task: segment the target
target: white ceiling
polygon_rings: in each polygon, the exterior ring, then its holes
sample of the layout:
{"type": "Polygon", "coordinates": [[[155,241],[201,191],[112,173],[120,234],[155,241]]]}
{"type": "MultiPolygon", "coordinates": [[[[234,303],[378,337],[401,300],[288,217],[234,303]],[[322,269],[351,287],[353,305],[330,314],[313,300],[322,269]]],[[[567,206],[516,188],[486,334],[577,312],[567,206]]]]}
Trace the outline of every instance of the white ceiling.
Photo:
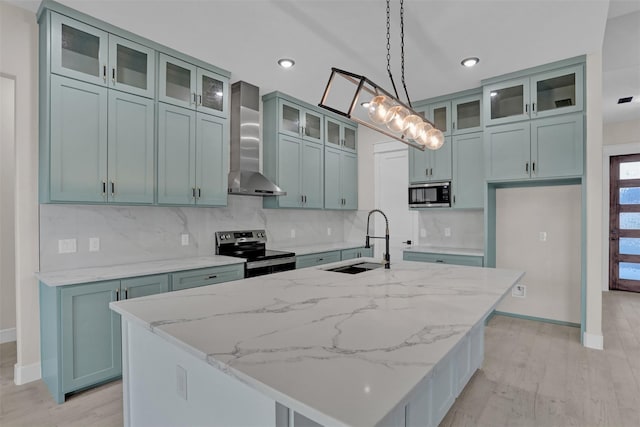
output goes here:
{"type": "MultiPolygon", "coordinates": [[[[318,104],[332,66],[364,75],[391,91],[386,69],[385,0],[211,0],[189,1],[167,0],[96,0],[92,1],[60,0],[63,4],[231,71],[232,81],[244,80],[261,87],[262,93],[279,90],[313,104],[318,104]],[[281,70],[275,62],[281,57],[295,58],[296,64],[292,70],[281,70]]],[[[604,116],[607,121],[640,119],[640,102],[618,106],[611,101],[621,96],[635,96],[640,101],[640,1],[613,0],[609,11],[609,0],[405,0],[405,43],[406,81],[412,101],[477,87],[483,79],[558,60],[599,51],[604,42],[604,116]],[[459,63],[466,56],[477,56],[481,60],[478,66],[468,70],[459,63]],[[607,23],[608,12],[612,19],[607,23]]],[[[392,68],[396,83],[400,85],[399,0],[392,0],[392,68]]],[[[35,11],[39,2],[14,0],[23,6],[35,11]]]]}

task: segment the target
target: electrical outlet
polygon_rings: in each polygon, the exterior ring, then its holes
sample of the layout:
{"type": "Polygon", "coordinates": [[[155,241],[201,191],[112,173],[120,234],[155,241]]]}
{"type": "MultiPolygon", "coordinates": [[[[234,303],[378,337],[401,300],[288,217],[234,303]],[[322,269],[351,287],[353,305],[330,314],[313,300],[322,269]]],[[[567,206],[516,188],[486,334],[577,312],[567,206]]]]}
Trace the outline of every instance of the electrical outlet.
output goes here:
{"type": "Polygon", "coordinates": [[[188,246],[189,244],[189,235],[187,234],[182,234],[181,237],[181,242],[182,246],[188,246]]]}
{"type": "Polygon", "coordinates": [[[547,241],[547,232],[539,232],[539,241],[543,242],[547,241]]]}
{"type": "Polygon", "coordinates": [[[58,240],[58,253],[62,254],[65,253],[73,253],[77,252],[76,238],[72,239],[64,239],[58,240]]]}
{"type": "Polygon", "coordinates": [[[512,297],[515,297],[522,298],[526,297],[526,285],[517,283],[512,289],[512,297]]]}
{"type": "Polygon", "coordinates": [[[296,234],[295,229],[291,229],[290,233],[290,237],[293,238],[297,237],[296,236],[296,234]]]}
{"type": "Polygon", "coordinates": [[[451,235],[451,228],[449,227],[445,227],[444,230],[444,236],[446,237],[450,237],[451,235]]]}
{"type": "Polygon", "coordinates": [[[176,365],[176,391],[177,395],[186,401],[187,399],[187,373],[186,369],[179,365],[176,365]]]}
{"type": "Polygon", "coordinates": [[[426,229],[422,228],[420,230],[420,236],[421,238],[425,238],[427,236],[426,229]]]}
{"type": "Polygon", "coordinates": [[[92,252],[98,252],[100,249],[100,239],[97,237],[92,237],[94,238],[89,238],[89,251],[92,252]]]}
{"type": "Polygon", "coordinates": [[[331,236],[332,232],[332,230],[329,226],[327,229],[327,235],[330,236],[331,236]]]}

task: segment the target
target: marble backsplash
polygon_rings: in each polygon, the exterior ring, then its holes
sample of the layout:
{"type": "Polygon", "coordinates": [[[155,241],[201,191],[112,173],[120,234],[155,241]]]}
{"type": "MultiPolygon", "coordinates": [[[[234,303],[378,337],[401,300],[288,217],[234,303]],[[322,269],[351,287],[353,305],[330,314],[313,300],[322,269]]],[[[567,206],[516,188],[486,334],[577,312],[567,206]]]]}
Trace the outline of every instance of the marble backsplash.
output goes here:
{"type": "Polygon", "coordinates": [[[270,246],[287,247],[317,243],[330,243],[346,241],[364,241],[367,211],[343,212],[338,211],[306,210],[263,209],[261,197],[229,196],[227,208],[131,206],[61,205],[46,204],[40,205],[40,271],[44,272],[86,267],[93,267],[214,254],[215,232],[226,230],[253,229],[266,229],[270,246]],[[77,252],[60,254],[57,249],[59,239],[76,239],[77,252]],[[96,252],[89,252],[89,238],[100,238],[100,249],[96,252]],[[189,245],[183,246],[180,239],[183,234],[189,235],[189,245]]]}
{"type": "Polygon", "coordinates": [[[419,213],[418,217],[419,239],[418,244],[445,247],[476,249],[483,249],[484,245],[484,221],[483,210],[452,210],[448,211],[432,210],[424,210],[419,213]],[[445,230],[447,227],[450,231],[450,236],[446,236],[445,230]]]}

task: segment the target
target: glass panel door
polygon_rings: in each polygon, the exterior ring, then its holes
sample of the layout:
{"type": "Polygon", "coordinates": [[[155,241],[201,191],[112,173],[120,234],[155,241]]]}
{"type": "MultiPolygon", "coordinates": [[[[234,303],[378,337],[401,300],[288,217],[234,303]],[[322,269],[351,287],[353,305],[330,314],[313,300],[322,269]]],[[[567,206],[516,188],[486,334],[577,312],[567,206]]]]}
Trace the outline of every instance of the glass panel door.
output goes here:
{"type": "Polygon", "coordinates": [[[640,155],[611,157],[610,166],[610,249],[609,260],[610,264],[609,285],[610,289],[640,292],[640,155]]]}
{"type": "Polygon", "coordinates": [[[578,111],[582,111],[582,89],[583,79],[582,66],[577,66],[569,68],[546,73],[539,75],[532,79],[532,112],[534,117],[541,117],[549,115],[578,111]]]}
{"type": "Polygon", "coordinates": [[[227,117],[227,109],[226,105],[227,99],[227,89],[228,83],[224,78],[214,73],[202,69],[198,69],[198,103],[197,110],[223,117],[227,117]]]}
{"type": "Polygon", "coordinates": [[[523,78],[486,86],[483,93],[484,101],[485,124],[491,125],[512,122],[529,118],[528,104],[530,99],[529,92],[529,78],[523,78]]]}
{"type": "Polygon", "coordinates": [[[436,128],[442,131],[446,135],[450,135],[450,109],[451,103],[449,102],[433,105],[430,108],[430,116],[436,128]]]}
{"type": "Polygon", "coordinates": [[[475,131],[482,131],[480,94],[476,97],[457,100],[452,102],[452,113],[453,111],[452,124],[453,132],[460,134],[475,131]]]}
{"type": "Polygon", "coordinates": [[[301,112],[299,108],[293,104],[290,104],[280,100],[280,132],[283,133],[289,134],[293,136],[299,137],[301,130],[301,112]]]}
{"type": "Polygon", "coordinates": [[[333,145],[337,146],[341,146],[340,128],[341,128],[340,124],[330,120],[326,120],[326,142],[333,145]]]}
{"type": "Polygon", "coordinates": [[[108,37],[107,33],[98,29],[57,14],[52,13],[52,33],[51,60],[52,72],[96,84],[106,85],[107,80],[107,43],[108,37]]]}
{"type": "Polygon", "coordinates": [[[303,135],[304,139],[311,140],[317,142],[322,142],[323,135],[322,132],[322,116],[316,113],[305,111],[304,115],[305,121],[303,129],[303,135]]]}
{"type": "Polygon", "coordinates": [[[149,97],[154,97],[155,89],[155,51],[149,48],[119,37],[109,34],[109,57],[110,71],[109,80],[112,87],[138,95],[149,97]]]}
{"type": "Polygon", "coordinates": [[[196,67],[190,64],[160,53],[160,69],[159,100],[165,102],[184,107],[194,109],[195,107],[196,85],[196,67]]]}
{"type": "Polygon", "coordinates": [[[344,148],[351,150],[356,151],[357,138],[356,137],[356,129],[346,126],[344,126],[344,143],[343,141],[344,148]]]}

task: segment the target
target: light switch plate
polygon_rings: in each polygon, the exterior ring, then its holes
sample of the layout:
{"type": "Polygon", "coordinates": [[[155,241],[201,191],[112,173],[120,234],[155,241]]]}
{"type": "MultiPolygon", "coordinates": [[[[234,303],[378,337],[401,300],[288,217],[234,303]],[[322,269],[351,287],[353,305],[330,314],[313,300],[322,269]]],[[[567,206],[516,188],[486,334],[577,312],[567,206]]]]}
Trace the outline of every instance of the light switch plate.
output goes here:
{"type": "Polygon", "coordinates": [[[291,238],[295,238],[296,236],[296,234],[295,229],[291,229],[290,236],[291,238]]]}
{"type": "Polygon", "coordinates": [[[189,235],[187,234],[182,234],[181,237],[181,242],[182,246],[188,246],[189,244],[189,235]]]}
{"type": "Polygon", "coordinates": [[[329,226],[327,229],[327,235],[330,236],[331,236],[332,230],[329,226]]]}
{"type": "Polygon", "coordinates": [[[76,238],[72,239],[64,239],[58,240],[58,253],[62,254],[65,253],[73,253],[77,252],[76,238]]]}
{"type": "Polygon", "coordinates": [[[539,232],[539,239],[541,242],[545,242],[547,239],[547,232],[546,232],[542,231],[544,232],[539,232]]]}
{"type": "Polygon", "coordinates": [[[449,227],[445,227],[444,230],[444,236],[446,237],[450,237],[451,235],[451,228],[449,227]]]}
{"type": "Polygon", "coordinates": [[[100,249],[100,239],[97,237],[92,237],[94,238],[89,238],[89,251],[92,252],[98,252],[100,249]]]}
{"type": "Polygon", "coordinates": [[[425,238],[427,236],[426,229],[422,228],[420,230],[420,237],[425,238]]]}

